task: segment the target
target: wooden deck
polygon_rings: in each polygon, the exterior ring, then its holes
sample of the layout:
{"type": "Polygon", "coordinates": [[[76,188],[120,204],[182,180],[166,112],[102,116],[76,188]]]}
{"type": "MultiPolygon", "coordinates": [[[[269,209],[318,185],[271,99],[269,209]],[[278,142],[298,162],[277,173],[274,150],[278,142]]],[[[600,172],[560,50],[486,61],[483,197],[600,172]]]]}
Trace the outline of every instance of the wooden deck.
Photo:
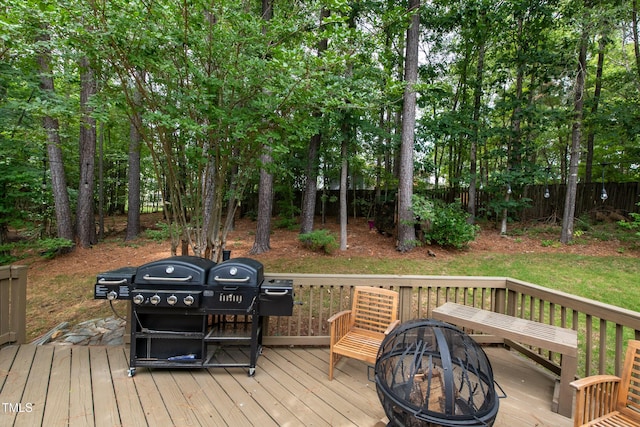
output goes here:
{"type": "MultiPolygon", "coordinates": [[[[133,379],[127,376],[128,347],[46,346],[23,345],[6,347],[0,350],[0,426],[161,426],[339,426],[386,426],[385,415],[377,396],[374,383],[368,381],[366,363],[344,359],[337,364],[334,381],[327,380],[329,354],[327,348],[265,348],[259,359],[255,377],[248,377],[245,369],[173,370],[149,370],[139,367],[133,379]]],[[[554,379],[545,372],[513,353],[497,348],[487,348],[496,380],[508,395],[500,401],[500,408],[495,427],[528,426],[568,427],[572,425],[571,419],[550,412],[554,379]]]]}

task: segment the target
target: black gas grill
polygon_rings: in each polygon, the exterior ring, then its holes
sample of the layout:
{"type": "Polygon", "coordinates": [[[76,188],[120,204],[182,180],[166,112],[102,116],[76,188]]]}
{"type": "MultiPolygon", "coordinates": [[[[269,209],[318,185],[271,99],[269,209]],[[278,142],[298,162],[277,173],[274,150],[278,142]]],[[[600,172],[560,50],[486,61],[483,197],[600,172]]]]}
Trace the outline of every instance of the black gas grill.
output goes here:
{"type": "Polygon", "coordinates": [[[293,309],[293,288],[291,280],[277,280],[265,282],[263,265],[255,260],[247,258],[231,259],[218,264],[202,258],[181,256],[156,261],[140,266],[134,271],[130,268],[111,271],[98,276],[94,294],[97,299],[131,299],[131,347],[129,375],[134,376],[137,367],[165,368],[226,367],[248,367],[250,376],[254,374],[257,358],[261,351],[263,316],[290,316],[293,309]]]}

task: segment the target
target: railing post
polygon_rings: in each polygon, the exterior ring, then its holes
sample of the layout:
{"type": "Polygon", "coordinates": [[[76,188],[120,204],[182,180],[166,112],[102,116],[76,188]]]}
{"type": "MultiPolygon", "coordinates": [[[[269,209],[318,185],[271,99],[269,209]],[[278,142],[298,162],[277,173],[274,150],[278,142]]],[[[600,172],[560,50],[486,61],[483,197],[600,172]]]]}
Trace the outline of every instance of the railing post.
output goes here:
{"type": "Polygon", "coordinates": [[[10,343],[23,344],[26,340],[26,300],[27,266],[7,266],[0,268],[0,345],[10,343]]]}
{"type": "Polygon", "coordinates": [[[401,286],[399,290],[399,318],[401,322],[404,322],[413,319],[412,310],[412,296],[413,288],[406,286],[401,286]]]}

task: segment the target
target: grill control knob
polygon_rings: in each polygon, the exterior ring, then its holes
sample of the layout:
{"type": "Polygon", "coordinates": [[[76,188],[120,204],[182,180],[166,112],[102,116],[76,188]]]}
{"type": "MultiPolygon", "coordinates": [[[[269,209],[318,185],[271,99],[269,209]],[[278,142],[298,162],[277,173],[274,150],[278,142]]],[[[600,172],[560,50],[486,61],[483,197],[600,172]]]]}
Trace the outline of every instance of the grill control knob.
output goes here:
{"type": "Polygon", "coordinates": [[[139,294],[136,295],[132,298],[134,299],[132,299],[135,304],[139,305],[143,303],[144,302],[144,298],[143,295],[139,294]]]}
{"type": "Polygon", "coordinates": [[[156,305],[160,303],[161,299],[161,298],[158,294],[154,294],[150,299],[151,304],[156,305]]]}
{"type": "Polygon", "coordinates": [[[117,292],[112,290],[106,296],[107,300],[116,300],[118,296],[118,294],[117,292]]]}
{"type": "Polygon", "coordinates": [[[195,302],[194,297],[190,295],[189,295],[185,297],[183,301],[185,305],[190,306],[195,302]]]}
{"type": "Polygon", "coordinates": [[[178,299],[175,295],[172,295],[167,298],[167,303],[170,305],[175,305],[177,303],[178,299]]]}

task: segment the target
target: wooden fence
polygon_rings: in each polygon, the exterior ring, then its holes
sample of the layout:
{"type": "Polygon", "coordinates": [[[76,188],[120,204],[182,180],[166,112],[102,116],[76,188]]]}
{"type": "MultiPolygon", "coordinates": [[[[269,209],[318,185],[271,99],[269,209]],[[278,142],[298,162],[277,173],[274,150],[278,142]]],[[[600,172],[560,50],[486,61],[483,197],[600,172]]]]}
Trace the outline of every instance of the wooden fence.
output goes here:
{"type": "MultiPolygon", "coordinates": [[[[580,183],[577,187],[575,217],[580,217],[586,215],[593,215],[597,212],[615,212],[626,215],[630,212],[640,213],[640,207],[636,205],[640,200],[640,182],[625,182],[621,183],[605,183],[605,188],[608,196],[606,200],[601,200],[602,183],[580,183]]],[[[528,206],[510,214],[520,220],[562,220],[565,201],[566,185],[562,184],[530,185],[514,191],[512,198],[516,200],[529,199],[528,206]],[[549,197],[545,199],[544,195],[547,187],[549,191],[549,197]]],[[[349,214],[363,217],[372,216],[371,202],[375,199],[375,190],[350,190],[347,195],[348,210],[349,214]]],[[[443,200],[449,204],[459,199],[465,211],[468,205],[468,190],[464,188],[442,188],[427,191],[427,197],[443,200]]],[[[321,215],[323,207],[327,216],[338,216],[339,210],[339,190],[326,190],[327,202],[322,204],[322,191],[318,191],[316,214],[321,215]]],[[[476,197],[476,211],[478,218],[486,215],[492,217],[491,203],[497,196],[478,189],[476,197]]],[[[243,213],[257,209],[257,195],[251,195],[242,206],[243,213]]],[[[295,205],[301,206],[302,193],[296,193],[295,205]]],[[[274,209],[274,214],[279,214],[277,205],[274,209]]],[[[393,200],[393,192],[386,196],[393,200]]]]}
{"type": "MultiPolygon", "coordinates": [[[[421,318],[429,318],[434,308],[449,301],[577,330],[579,338],[578,363],[580,375],[587,376],[596,373],[619,373],[622,365],[627,339],[640,339],[640,313],[509,278],[491,277],[416,276],[386,275],[275,274],[265,274],[265,280],[278,279],[292,279],[294,283],[295,299],[303,304],[294,306],[293,317],[271,317],[265,327],[264,345],[315,345],[326,346],[329,342],[327,319],[336,312],[350,308],[353,286],[379,286],[396,290],[400,293],[400,317],[402,321],[421,318]]],[[[558,355],[539,348],[518,348],[531,358],[556,374],[560,372],[558,355]]],[[[502,343],[497,337],[478,335],[468,331],[482,343],[502,343]]]]}
{"type": "Polygon", "coordinates": [[[25,342],[26,336],[26,300],[27,270],[27,266],[2,266],[0,269],[0,346],[10,343],[21,344],[25,342]]]}
{"type": "MultiPolygon", "coordinates": [[[[575,217],[589,215],[594,219],[607,219],[605,214],[599,218],[595,216],[600,212],[615,212],[626,216],[631,212],[640,213],[640,208],[637,204],[640,200],[640,182],[625,182],[623,183],[605,183],[604,186],[607,193],[606,201],[601,199],[603,183],[580,183],[577,187],[575,217]]],[[[516,200],[529,199],[528,206],[510,214],[523,221],[532,220],[561,220],[563,215],[566,192],[566,184],[551,184],[547,185],[533,185],[524,187],[520,192],[515,191],[512,197],[516,200]],[[546,188],[550,197],[544,197],[546,188]]],[[[468,189],[449,189],[429,190],[430,197],[443,200],[450,203],[460,199],[462,206],[466,209],[468,205],[468,189]]],[[[490,211],[491,195],[479,189],[476,199],[476,211],[478,216],[482,216],[484,212],[490,211]]]]}

